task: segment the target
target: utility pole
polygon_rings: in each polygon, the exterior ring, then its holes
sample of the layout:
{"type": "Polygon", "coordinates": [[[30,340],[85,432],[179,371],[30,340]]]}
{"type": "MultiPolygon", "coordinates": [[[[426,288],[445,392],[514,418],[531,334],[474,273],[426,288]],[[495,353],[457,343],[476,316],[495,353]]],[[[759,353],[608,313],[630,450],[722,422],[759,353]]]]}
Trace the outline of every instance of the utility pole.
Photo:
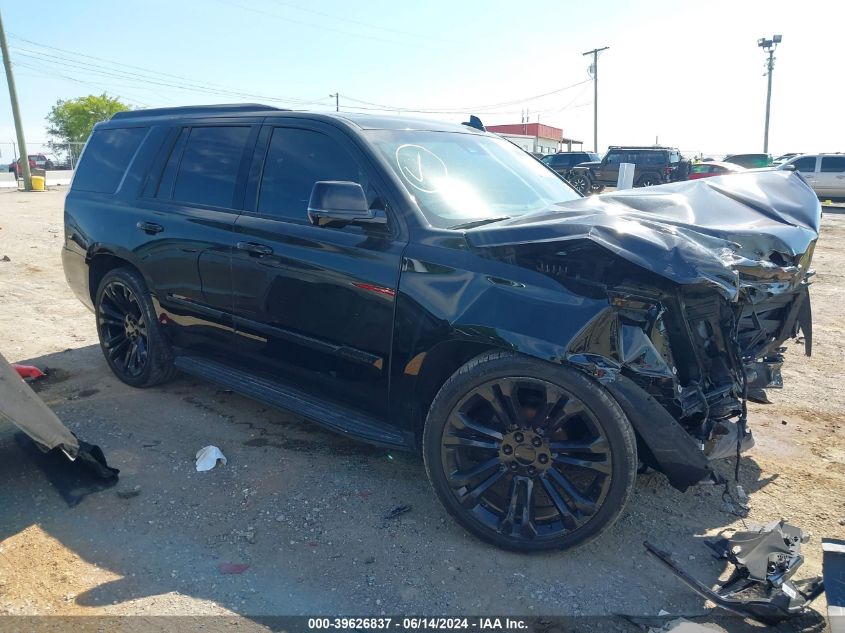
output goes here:
{"type": "Polygon", "coordinates": [[[30,167],[19,109],[18,102],[14,80],[2,18],[0,15],[0,50],[2,50],[3,61],[9,90],[14,122],[16,130],[16,134],[21,155],[19,163],[22,172],[24,183],[24,188],[27,192],[32,190],[30,167]]]}
{"type": "Polygon", "coordinates": [[[772,81],[772,74],[774,66],[774,52],[778,45],[782,40],[782,35],[776,34],[770,39],[762,38],[758,39],[758,46],[763,49],[769,55],[766,63],[768,80],[764,135],[764,153],[768,153],[768,145],[772,81]]]}
{"type": "Polygon", "coordinates": [[[329,95],[329,97],[334,97],[336,102],[336,112],[339,112],[339,93],[334,93],[329,95]]]}
{"type": "Polygon", "coordinates": [[[608,49],[609,47],[602,47],[583,53],[583,56],[592,55],[593,57],[592,70],[594,86],[594,152],[598,153],[598,138],[597,127],[598,107],[597,74],[597,63],[598,53],[608,49]]]}

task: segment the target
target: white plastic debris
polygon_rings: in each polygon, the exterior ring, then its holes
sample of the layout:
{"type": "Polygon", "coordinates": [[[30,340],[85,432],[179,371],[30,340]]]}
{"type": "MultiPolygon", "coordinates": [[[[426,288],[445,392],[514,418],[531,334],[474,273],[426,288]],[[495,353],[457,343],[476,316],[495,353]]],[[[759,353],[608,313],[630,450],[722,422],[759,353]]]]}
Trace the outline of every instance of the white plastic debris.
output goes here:
{"type": "Polygon", "coordinates": [[[218,447],[210,445],[199,450],[196,455],[196,470],[199,472],[208,471],[214,468],[219,460],[225,465],[227,464],[227,459],[218,447]]]}

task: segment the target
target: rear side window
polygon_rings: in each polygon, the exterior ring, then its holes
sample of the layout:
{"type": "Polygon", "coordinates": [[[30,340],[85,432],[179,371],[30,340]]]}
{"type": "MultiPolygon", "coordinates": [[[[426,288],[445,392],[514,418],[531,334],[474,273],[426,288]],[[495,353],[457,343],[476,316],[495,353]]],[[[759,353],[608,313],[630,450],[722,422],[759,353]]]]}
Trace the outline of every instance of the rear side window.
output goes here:
{"type": "Polygon", "coordinates": [[[807,173],[815,171],[816,157],[814,156],[810,156],[806,157],[803,157],[794,161],[792,164],[796,171],[804,172],[807,173]]]}
{"type": "Polygon", "coordinates": [[[94,131],[85,149],[83,157],[73,179],[73,188],[77,190],[111,194],[115,193],[131,161],[149,128],[133,127],[135,128],[114,128],[94,131]]]}
{"type": "Polygon", "coordinates": [[[358,182],[367,190],[366,179],[356,160],[334,139],[317,131],[289,128],[274,128],[269,146],[263,172],[259,195],[258,208],[259,213],[305,222],[307,218],[307,208],[314,182],[330,180],[358,182]]]}
{"type": "MultiPolygon", "coordinates": [[[[173,186],[172,199],[177,201],[229,208],[233,206],[238,174],[251,128],[247,126],[192,127],[189,132],[183,131],[183,135],[187,134],[183,150],[181,142],[177,142],[168,162],[168,168],[178,165],[173,186]],[[175,155],[181,152],[181,158],[175,155]]],[[[167,198],[168,172],[166,168],[162,184],[165,188],[160,185],[158,196],[167,198]]]]}
{"type": "Polygon", "coordinates": [[[822,158],[820,172],[840,172],[845,171],[845,156],[827,156],[822,158]]]}

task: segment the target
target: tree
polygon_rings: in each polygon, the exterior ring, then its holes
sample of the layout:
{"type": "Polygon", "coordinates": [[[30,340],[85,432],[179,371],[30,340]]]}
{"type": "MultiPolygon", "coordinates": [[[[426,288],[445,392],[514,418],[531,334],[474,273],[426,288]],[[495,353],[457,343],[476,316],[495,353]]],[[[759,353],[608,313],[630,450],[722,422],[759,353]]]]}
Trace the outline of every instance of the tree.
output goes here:
{"type": "Polygon", "coordinates": [[[70,100],[59,100],[52,108],[46,119],[48,124],[47,133],[51,138],[49,144],[54,151],[67,152],[73,159],[77,159],[84,143],[90,135],[95,123],[110,119],[115,113],[130,110],[129,106],[121,102],[118,98],[109,96],[104,93],[100,95],[90,95],[70,100]]]}

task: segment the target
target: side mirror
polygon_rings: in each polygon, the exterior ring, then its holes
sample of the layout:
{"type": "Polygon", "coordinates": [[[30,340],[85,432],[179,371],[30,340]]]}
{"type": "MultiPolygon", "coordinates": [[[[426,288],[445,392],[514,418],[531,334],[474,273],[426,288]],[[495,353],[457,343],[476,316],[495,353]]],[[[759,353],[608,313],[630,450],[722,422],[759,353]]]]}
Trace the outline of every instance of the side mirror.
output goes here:
{"type": "Polygon", "coordinates": [[[362,186],[358,183],[343,181],[317,181],[313,186],[307,209],[309,220],[315,226],[340,226],[351,223],[380,224],[386,224],[386,217],[376,215],[374,211],[370,209],[362,186]]]}

